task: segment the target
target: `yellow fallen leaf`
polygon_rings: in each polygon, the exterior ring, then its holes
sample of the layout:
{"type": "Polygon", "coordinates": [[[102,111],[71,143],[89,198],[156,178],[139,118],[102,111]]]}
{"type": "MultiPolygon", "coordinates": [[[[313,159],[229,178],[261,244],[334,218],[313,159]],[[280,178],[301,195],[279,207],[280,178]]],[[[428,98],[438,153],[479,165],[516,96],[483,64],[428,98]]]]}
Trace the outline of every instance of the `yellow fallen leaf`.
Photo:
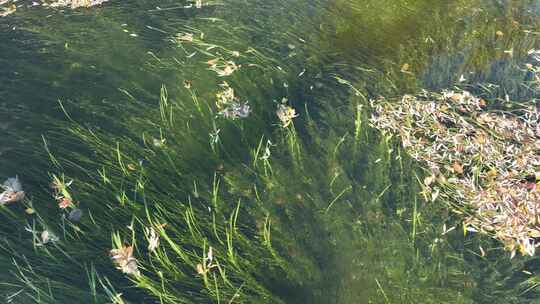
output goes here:
{"type": "Polygon", "coordinates": [[[410,67],[411,66],[407,63],[406,63],[401,67],[401,71],[404,72],[408,71],[410,67]]]}
{"type": "Polygon", "coordinates": [[[540,231],[538,230],[533,230],[529,231],[529,236],[536,238],[539,238],[540,236],[540,231]]]}
{"type": "Polygon", "coordinates": [[[424,179],[424,184],[425,186],[429,186],[435,181],[436,177],[433,175],[429,176],[424,179]]]}
{"type": "Polygon", "coordinates": [[[201,265],[200,263],[196,265],[196,268],[197,274],[202,275],[205,273],[206,273],[206,272],[202,264],[201,265]]]}

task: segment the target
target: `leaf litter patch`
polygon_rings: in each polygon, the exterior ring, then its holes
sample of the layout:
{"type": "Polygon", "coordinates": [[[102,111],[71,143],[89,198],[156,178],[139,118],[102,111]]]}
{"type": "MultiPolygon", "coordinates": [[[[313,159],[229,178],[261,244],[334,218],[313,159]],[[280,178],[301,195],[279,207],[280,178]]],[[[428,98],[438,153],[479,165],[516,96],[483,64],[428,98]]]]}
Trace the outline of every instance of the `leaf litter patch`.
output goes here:
{"type": "Polygon", "coordinates": [[[439,198],[451,203],[457,211],[465,215],[464,224],[466,230],[488,234],[501,241],[512,257],[518,252],[524,255],[534,255],[536,247],[540,246],[540,124],[539,106],[531,102],[519,105],[517,109],[510,111],[489,109],[484,99],[476,97],[467,91],[444,91],[440,94],[425,92],[416,96],[404,95],[399,103],[382,98],[370,101],[374,111],[370,120],[372,126],[386,133],[398,135],[404,149],[427,169],[427,176],[423,181],[426,199],[433,201],[439,198]]]}
{"type": "Polygon", "coordinates": [[[0,17],[5,17],[14,13],[19,9],[23,8],[38,7],[63,8],[72,8],[70,9],[87,8],[97,6],[109,1],[110,0],[62,0],[46,1],[42,0],[30,1],[6,0],[0,0],[0,17]]]}

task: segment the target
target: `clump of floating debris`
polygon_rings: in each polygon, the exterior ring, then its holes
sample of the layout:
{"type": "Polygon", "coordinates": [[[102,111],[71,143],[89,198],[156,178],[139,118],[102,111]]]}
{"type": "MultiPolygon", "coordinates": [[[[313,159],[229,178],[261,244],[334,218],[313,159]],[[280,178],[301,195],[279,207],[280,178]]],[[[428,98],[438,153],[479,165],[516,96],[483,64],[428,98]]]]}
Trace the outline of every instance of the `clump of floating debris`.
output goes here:
{"type": "Polygon", "coordinates": [[[214,71],[220,77],[230,76],[231,75],[241,67],[242,66],[237,64],[233,61],[229,60],[224,60],[219,58],[215,58],[215,59],[210,60],[206,63],[210,66],[209,69],[210,70],[214,71]]]}
{"type": "Polygon", "coordinates": [[[74,9],[82,7],[91,7],[96,6],[108,1],[109,0],[56,0],[58,1],[47,2],[43,2],[44,7],[45,6],[56,7],[70,7],[74,9]]]}
{"type": "Polygon", "coordinates": [[[141,273],[138,269],[137,261],[133,254],[133,246],[122,245],[121,247],[110,250],[110,255],[117,269],[122,271],[123,273],[133,275],[138,275],[141,273]]]}
{"type": "Polygon", "coordinates": [[[44,1],[46,0],[38,1],[40,0],[33,1],[29,4],[20,4],[18,0],[0,0],[0,17],[5,17],[12,14],[16,12],[18,8],[39,7],[44,7],[61,8],[68,7],[72,9],[75,9],[83,7],[86,8],[97,6],[109,1],[110,0],[64,0],[44,1]]]}
{"type": "Polygon", "coordinates": [[[0,17],[4,17],[10,15],[15,12],[16,12],[17,8],[18,7],[14,4],[12,3],[8,3],[10,2],[5,0],[0,0],[0,17]]]}
{"type": "Polygon", "coordinates": [[[240,118],[247,118],[251,111],[249,104],[246,102],[242,104],[235,95],[234,90],[227,82],[223,82],[220,86],[224,89],[216,94],[216,105],[220,115],[226,118],[234,120],[240,118]]]}
{"type": "Polygon", "coordinates": [[[277,108],[276,114],[281,122],[281,126],[286,129],[292,122],[294,118],[298,117],[298,114],[297,114],[295,109],[285,104],[288,100],[284,99],[281,104],[278,105],[278,110],[277,108]]]}
{"type": "Polygon", "coordinates": [[[25,194],[22,188],[22,185],[19,180],[17,176],[13,178],[8,178],[0,187],[4,191],[0,195],[0,205],[18,202],[24,200],[25,194]]]}
{"type": "Polygon", "coordinates": [[[370,124],[378,129],[398,135],[405,150],[415,159],[425,165],[429,173],[422,183],[426,186],[425,197],[433,201],[438,197],[445,199],[467,215],[464,221],[465,228],[469,231],[476,231],[489,234],[501,241],[510,252],[512,257],[518,252],[522,254],[534,255],[540,236],[540,112],[536,104],[521,104],[517,110],[507,111],[496,109],[488,109],[485,100],[476,97],[466,91],[444,91],[440,94],[425,92],[418,96],[403,95],[401,102],[392,102],[382,99],[370,101],[374,111],[370,124]]]}

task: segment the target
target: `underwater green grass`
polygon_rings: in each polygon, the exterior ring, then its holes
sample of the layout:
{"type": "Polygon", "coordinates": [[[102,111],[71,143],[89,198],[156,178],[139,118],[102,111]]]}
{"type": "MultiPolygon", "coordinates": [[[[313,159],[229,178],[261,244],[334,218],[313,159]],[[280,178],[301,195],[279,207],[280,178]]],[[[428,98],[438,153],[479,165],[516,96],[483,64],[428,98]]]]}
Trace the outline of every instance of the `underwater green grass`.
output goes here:
{"type": "MultiPolygon", "coordinates": [[[[337,65],[328,71],[320,67],[336,49],[308,44],[289,53],[288,39],[297,41],[294,28],[276,39],[265,24],[251,28],[231,27],[226,19],[217,22],[196,20],[189,24],[163,26],[170,39],[178,32],[205,32],[204,45],[172,45],[149,55],[147,70],[163,70],[174,79],[161,89],[161,94],[149,93],[138,84],[121,88],[114,103],[80,105],[79,101],[62,101],[68,120],[44,135],[50,157],[41,145],[33,150],[37,160],[54,159],[52,167],[27,168],[24,175],[41,182],[43,189],[33,192],[28,203],[37,211],[35,215],[24,215],[22,205],[9,209],[1,229],[6,239],[2,264],[13,271],[1,279],[14,303],[67,303],[75,298],[90,303],[120,302],[117,292],[129,303],[392,303],[396,302],[465,303],[488,301],[525,302],[534,289],[516,287],[510,278],[519,269],[531,269],[521,261],[510,261],[491,241],[469,236],[464,240],[461,231],[441,237],[442,225],[459,223],[459,218],[447,214],[446,205],[426,204],[418,195],[414,165],[392,139],[368,128],[367,98],[380,94],[401,95],[401,61],[392,75],[379,66],[353,81],[352,90],[327,74],[340,72],[337,65]],[[85,213],[80,223],[59,220],[61,212],[50,195],[48,170],[74,180],[73,195],[85,213]],[[246,120],[229,121],[216,116],[215,99],[221,80],[229,81],[242,99],[248,99],[254,111],[246,120]],[[114,234],[122,242],[135,245],[142,276],[128,278],[115,269],[108,255],[114,234]],[[243,68],[223,80],[207,69],[205,50],[213,44],[225,56],[238,49],[243,68]],[[284,96],[300,115],[287,130],[280,127],[275,111],[284,96]],[[52,230],[61,240],[48,246],[35,246],[34,236],[22,229],[28,223],[35,231],[52,230]],[[161,245],[155,254],[148,251],[143,227],[159,227],[161,245]],[[206,256],[211,245],[218,266],[201,277],[195,268],[206,256]],[[470,253],[480,242],[492,251],[489,260],[470,253]],[[289,57],[268,46],[280,43],[289,57]],[[182,59],[198,49],[197,60],[182,59]],[[192,80],[192,89],[183,88],[182,81],[192,80]],[[297,76],[306,68],[305,78],[297,76]]],[[[307,19],[297,18],[298,30],[307,19]]],[[[294,16],[304,16],[292,9],[294,16]]]]}

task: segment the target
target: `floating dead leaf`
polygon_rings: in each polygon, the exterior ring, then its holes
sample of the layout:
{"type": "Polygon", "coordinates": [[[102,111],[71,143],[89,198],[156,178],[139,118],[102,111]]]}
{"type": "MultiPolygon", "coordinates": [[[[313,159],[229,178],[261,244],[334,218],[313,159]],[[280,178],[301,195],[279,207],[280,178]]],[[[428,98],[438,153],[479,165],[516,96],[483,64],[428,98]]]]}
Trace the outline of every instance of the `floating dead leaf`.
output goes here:
{"type": "Polygon", "coordinates": [[[41,244],[38,244],[42,246],[47,244],[51,242],[55,242],[58,241],[58,237],[54,234],[53,233],[48,231],[49,230],[43,230],[41,234],[41,244]]]}
{"type": "Polygon", "coordinates": [[[491,182],[495,180],[498,174],[496,169],[492,168],[487,172],[486,177],[489,182],[491,182]]]}
{"type": "Polygon", "coordinates": [[[436,177],[435,175],[433,175],[426,177],[424,180],[424,184],[425,186],[429,186],[435,181],[436,177]]]}
{"type": "Polygon", "coordinates": [[[121,270],[124,273],[129,274],[140,275],[137,264],[137,260],[133,256],[133,246],[123,246],[120,248],[112,249],[109,253],[112,259],[115,264],[117,269],[121,270]]]}
{"type": "Polygon", "coordinates": [[[213,58],[215,59],[208,60],[206,63],[209,65],[216,65],[219,61],[219,59],[217,58],[213,58]]]}
{"type": "Polygon", "coordinates": [[[279,104],[277,112],[276,110],[276,114],[280,120],[283,128],[287,128],[298,115],[295,109],[289,106],[283,104],[279,104]]]}
{"type": "Polygon", "coordinates": [[[25,197],[25,195],[24,191],[15,192],[7,191],[2,192],[4,193],[0,193],[0,205],[14,203],[22,201],[25,197]]]}
{"type": "Polygon", "coordinates": [[[211,264],[213,260],[213,248],[210,246],[208,250],[208,251],[206,259],[209,264],[211,264]]]}
{"type": "Polygon", "coordinates": [[[452,166],[453,171],[458,174],[463,174],[464,170],[463,171],[463,166],[460,164],[456,162],[454,162],[452,166]]]}
{"type": "Polygon", "coordinates": [[[479,100],[479,105],[482,107],[486,107],[486,105],[487,105],[485,100],[481,98],[479,100]]]}
{"type": "Polygon", "coordinates": [[[202,275],[206,273],[206,272],[203,265],[200,263],[196,265],[196,268],[197,274],[202,275]]]}
{"type": "Polygon", "coordinates": [[[193,33],[178,33],[176,36],[176,40],[179,42],[192,42],[194,41],[194,37],[193,33]]]}
{"type": "Polygon", "coordinates": [[[7,7],[4,8],[0,7],[0,17],[4,17],[9,15],[15,12],[17,9],[16,5],[12,4],[7,7]]]}
{"type": "Polygon", "coordinates": [[[64,197],[63,197],[59,199],[58,203],[58,207],[61,209],[65,209],[71,206],[72,206],[73,202],[70,198],[64,197]]]}
{"type": "Polygon", "coordinates": [[[148,250],[151,252],[155,252],[158,247],[160,243],[160,239],[159,236],[153,226],[148,228],[145,228],[146,237],[147,237],[149,245],[148,246],[148,250]]]}
{"type": "Polygon", "coordinates": [[[483,145],[487,143],[487,138],[486,134],[480,132],[476,135],[475,140],[475,142],[480,145],[483,145]]]}
{"type": "Polygon", "coordinates": [[[540,238],[540,230],[534,229],[535,230],[530,230],[529,233],[529,235],[535,238],[540,238]]]}
{"type": "Polygon", "coordinates": [[[408,71],[410,67],[411,66],[407,63],[406,63],[401,67],[401,71],[408,71]]]}
{"type": "Polygon", "coordinates": [[[403,64],[400,71],[403,73],[409,74],[412,75],[412,72],[410,70],[410,65],[408,63],[404,63],[406,64],[403,64]]]}
{"type": "Polygon", "coordinates": [[[23,190],[22,185],[17,176],[13,178],[7,178],[1,186],[0,184],[0,189],[4,190],[0,195],[0,205],[18,202],[22,201],[25,197],[25,193],[23,190]]]}

